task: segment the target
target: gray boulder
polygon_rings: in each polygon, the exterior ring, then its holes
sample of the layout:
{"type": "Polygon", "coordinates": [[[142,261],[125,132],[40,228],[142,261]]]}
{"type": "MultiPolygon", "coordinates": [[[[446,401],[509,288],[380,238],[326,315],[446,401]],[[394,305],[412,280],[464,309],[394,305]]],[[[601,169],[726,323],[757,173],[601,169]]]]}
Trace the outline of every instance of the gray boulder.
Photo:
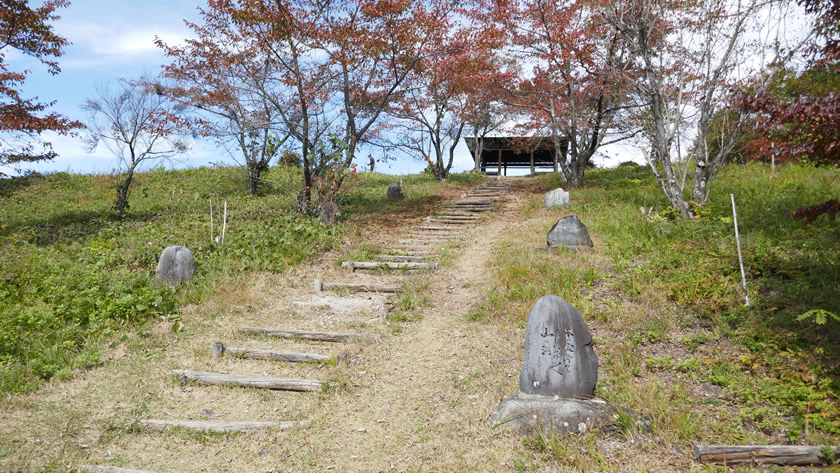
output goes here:
{"type": "Polygon", "coordinates": [[[491,414],[490,421],[491,427],[511,430],[524,435],[532,434],[538,426],[544,435],[551,433],[560,437],[570,434],[583,433],[596,427],[602,430],[611,430],[617,417],[612,407],[601,399],[573,399],[550,396],[527,394],[519,392],[502,401],[491,414]]]}
{"type": "Polygon", "coordinates": [[[593,243],[588,233],[586,226],[580,221],[576,215],[571,215],[560,219],[551,229],[547,236],[547,241],[549,248],[558,248],[564,246],[573,249],[592,247],[593,243]]]}
{"type": "Polygon", "coordinates": [[[598,358],[594,351],[592,337],[579,311],[563,299],[556,296],[543,296],[534,305],[530,311],[526,328],[525,349],[523,365],[520,376],[520,389],[521,393],[587,399],[593,397],[597,380],[598,358]]]}
{"type": "Polygon", "coordinates": [[[405,198],[402,188],[401,182],[393,182],[388,188],[387,192],[387,196],[388,200],[401,200],[405,198]]]}
{"type": "Polygon", "coordinates": [[[569,193],[560,188],[547,192],[544,197],[545,203],[545,207],[549,209],[555,207],[568,207],[570,202],[569,193]]]}
{"type": "Polygon", "coordinates": [[[171,286],[176,286],[190,279],[195,275],[197,268],[193,255],[189,249],[183,246],[171,246],[164,249],[160,257],[156,272],[156,280],[171,286]]]}

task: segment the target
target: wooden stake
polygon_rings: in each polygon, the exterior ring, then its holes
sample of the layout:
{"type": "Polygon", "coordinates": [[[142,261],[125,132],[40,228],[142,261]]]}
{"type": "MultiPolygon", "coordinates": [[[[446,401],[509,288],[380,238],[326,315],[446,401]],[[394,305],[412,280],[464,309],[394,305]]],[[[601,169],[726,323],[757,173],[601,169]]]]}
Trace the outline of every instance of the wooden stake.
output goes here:
{"type": "Polygon", "coordinates": [[[825,449],[830,449],[834,455],[840,455],[840,447],[792,446],[766,445],[768,446],[754,445],[731,446],[723,445],[696,445],[693,450],[693,454],[696,461],[704,463],[736,464],[743,463],[777,464],[782,465],[821,465],[829,463],[823,456],[825,449]]]}
{"type": "Polygon", "coordinates": [[[749,307],[750,303],[749,296],[746,283],[745,274],[743,263],[737,218],[737,215],[735,203],[734,194],[730,194],[732,205],[734,226],[736,239],[737,249],[739,260],[740,270],[742,278],[742,287],[744,291],[745,302],[745,306],[749,307]]]}
{"type": "Polygon", "coordinates": [[[226,226],[227,208],[227,202],[225,199],[224,205],[224,209],[223,226],[221,236],[221,245],[225,244],[224,243],[226,226]]]}
{"type": "Polygon", "coordinates": [[[276,390],[298,391],[303,392],[320,391],[325,383],[321,381],[317,380],[282,378],[259,376],[243,376],[187,370],[173,370],[172,373],[180,379],[195,381],[203,384],[214,385],[229,385],[245,387],[252,387],[276,390]]]}

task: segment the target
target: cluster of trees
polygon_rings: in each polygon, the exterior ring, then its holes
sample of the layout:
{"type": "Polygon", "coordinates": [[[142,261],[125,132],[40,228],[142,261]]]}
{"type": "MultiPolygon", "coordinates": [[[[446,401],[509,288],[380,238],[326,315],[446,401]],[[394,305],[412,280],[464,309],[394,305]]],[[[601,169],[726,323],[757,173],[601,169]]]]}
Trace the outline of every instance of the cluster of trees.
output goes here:
{"type": "MultiPolygon", "coordinates": [[[[786,39],[784,20],[797,5],[785,0],[693,0],[687,3],[664,0],[429,0],[209,0],[199,23],[188,23],[194,37],[178,45],[156,42],[170,60],[159,77],[126,81],[118,92],[102,91],[84,106],[91,114],[88,136],[92,147],[105,141],[126,163],[127,172],[119,190],[118,211],[124,210],[133,170],[141,161],[182,151],[186,143],[171,136],[198,135],[216,140],[244,161],[253,194],[270,162],[280,155],[298,154],[303,178],[297,209],[313,215],[333,207],[363,148],[385,156],[403,153],[423,159],[438,180],[445,180],[452,166],[456,146],[463,135],[475,136],[473,154],[480,157],[484,138],[503,127],[526,136],[550,136],[559,152],[555,165],[569,188],[583,185],[586,168],[602,146],[626,139],[640,143],[650,167],[671,205],[688,219],[707,201],[718,169],[737,154],[835,163],[840,158],[838,52],[840,8],[828,0],[802,0],[812,35],[786,39]],[[807,72],[793,72],[787,64],[810,50],[811,56],[807,72]]],[[[8,45],[42,60],[54,74],[65,42],[48,25],[65,0],[51,0],[33,11],[24,0],[4,0],[0,24],[8,45]]],[[[5,99],[2,130],[31,134],[46,129],[68,132],[80,125],[58,116],[32,117],[48,105],[23,100],[15,88],[25,76],[7,71],[0,60],[0,93],[5,99]]],[[[15,152],[3,148],[0,158],[9,161],[15,152]]]]}

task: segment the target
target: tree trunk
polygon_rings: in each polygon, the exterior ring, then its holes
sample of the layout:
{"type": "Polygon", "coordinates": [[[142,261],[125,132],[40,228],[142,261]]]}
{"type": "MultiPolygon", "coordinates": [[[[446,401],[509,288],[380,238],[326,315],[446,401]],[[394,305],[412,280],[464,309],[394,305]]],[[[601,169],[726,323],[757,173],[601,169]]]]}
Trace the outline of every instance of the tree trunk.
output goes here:
{"type": "Polygon", "coordinates": [[[369,159],[369,166],[371,174],[373,171],[374,173],[375,168],[375,164],[376,162],[373,156],[370,156],[369,159]]]}
{"type": "Polygon", "coordinates": [[[249,165],[248,173],[249,183],[249,194],[253,196],[257,194],[262,170],[255,166],[249,165]]]}
{"type": "Polygon", "coordinates": [[[120,184],[118,188],[118,196],[116,206],[118,221],[122,218],[125,210],[127,206],[127,202],[133,177],[134,169],[136,165],[133,165],[127,170],[125,178],[120,184]]]}
{"type": "Polygon", "coordinates": [[[706,161],[698,158],[695,164],[695,179],[693,193],[693,200],[699,205],[705,205],[708,194],[708,187],[711,183],[712,173],[713,168],[707,165],[706,161]]]}

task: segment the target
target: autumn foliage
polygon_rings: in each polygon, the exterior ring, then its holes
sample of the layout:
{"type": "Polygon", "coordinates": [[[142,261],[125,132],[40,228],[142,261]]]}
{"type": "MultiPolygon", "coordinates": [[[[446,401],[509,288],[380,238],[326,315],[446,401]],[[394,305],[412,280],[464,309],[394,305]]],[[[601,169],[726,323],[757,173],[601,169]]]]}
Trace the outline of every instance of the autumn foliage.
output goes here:
{"type": "Polygon", "coordinates": [[[53,102],[42,103],[36,98],[25,98],[20,90],[30,71],[11,71],[5,61],[7,49],[13,49],[22,54],[38,59],[52,76],[58,74],[60,69],[56,59],[62,55],[68,41],[54,32],[50,22],[59,19],[54,11],[69,5],[68,0],[48,0],[39,8],[31,8],[26,0],[1,0],[0,5],[0,35],[3,39],[0,45],[0,133],[0,165],[51,159],[56,156],[49,143],[43,142],[38,146],[34,143],[36,135],[48,130],[66,134],[83,125],[59,114],[47,111],[53,102]]]}

